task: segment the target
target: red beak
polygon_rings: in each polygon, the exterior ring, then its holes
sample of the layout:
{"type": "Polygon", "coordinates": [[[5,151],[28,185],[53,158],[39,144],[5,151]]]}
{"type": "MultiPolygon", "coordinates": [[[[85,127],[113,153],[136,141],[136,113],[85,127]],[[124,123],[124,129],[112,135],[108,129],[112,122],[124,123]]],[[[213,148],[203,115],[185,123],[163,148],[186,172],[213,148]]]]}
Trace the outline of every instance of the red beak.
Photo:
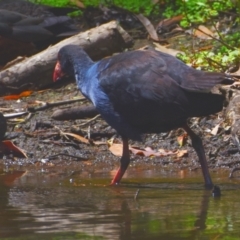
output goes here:
{"type": "Polygon", "coordinates": [[[57,62],[54,70],[53,77],[53,81],[55,82],[62,78],[64,75],[64,74],[61,69],[61,66],[58,60],[57,62]]]}

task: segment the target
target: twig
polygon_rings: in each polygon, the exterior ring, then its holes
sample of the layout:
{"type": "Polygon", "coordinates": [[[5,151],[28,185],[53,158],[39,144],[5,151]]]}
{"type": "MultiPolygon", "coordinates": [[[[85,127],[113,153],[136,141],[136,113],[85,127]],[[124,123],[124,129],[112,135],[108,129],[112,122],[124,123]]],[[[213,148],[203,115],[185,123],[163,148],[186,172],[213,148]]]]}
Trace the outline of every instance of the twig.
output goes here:
{"type": "Polygon", "coordinates": [[[135,194],[134,196],[134,200],[138,200],[137,199],[140,189],[138,189],[135,194]]]}
{"type": "Polygon", "coordinates": [[[9,108],[5,107],[7,108],[3,107],[0,107],[0,111],[3,112],[7,112],[15,110],[13,109],[15,108],[9,108]]]}
{"type": "Polygon", "coordinates": [[[45,159],[41,159],[41,162],[46,162],[52,159],[54,159],[59,156],[65,156],[69,157],[74,158],[80,161],[88,161],[89,159],[90,158],[86,158],[72,155],[64,153],[60,153],[58,154],[49,156],[49,157],[45,159]]]}
{"type": "Polygon", "coordinates": [[[91,139],[91,128],[89,124],[87,132],[88,139],[91,139]]]}
{"type": "Polygon", "coordinates": [[[32,112],[41,111],[46,109],[52,107],[68,104],[73,103],[84,100],[87,100],[84,98],[79,98],[77,99],[67,100],[55,102],[44,102],[43,101],[42,106],[38,107],[30,107],[29,106],[28,111],[32,112]]]}
{"type": "Polygon", "coordinates": [[[29,113],[26,111],[23,112],[12,113],[4,114],[4,116],[7,120],[8,119],[19,117],[25,115],[29,113]]]}
{"type": "Polygon", "coordinates": [[[222,35],[221,34],[217,28],[215,22],[213,21],[211,21],[213,24],[212,23],[213,27],[217,33],[220,39],[223,41],[222,35]]]}
{"type": "Polygon", "coordinates": [[[51,144],[49,143],[61,146],[71,146],[77,149],[79,149],[79,145],[75,143],[71,142],[62,142],[58,141],[46,140],[40,140],[39,143],[47,144],[51,144]]]}
{"type": "Polygon", "coordinates": [[[100,114],[99,114],[94,117],[81,124],[77,125],[80,126],[84,126],[90,123],[100,117],[100,114]]]}
{"type": "Polygon", "coordinates": [[[58,130],[60,135],[64,137],[68,140],[70,139],[66,136],[66,135],[59,127],[55,126],[53,127],[58,130]]]}
{"type": "Polygon", "coordinates": [[[207,60],[215,64],[220,67],[225,71],[225,69],[226,67],[214,60],[208,57],[207,56],[207,60]]]}
{"type": "Polygon", "coordinates": [[[224,45],[228,48],[232,50],[236,50],[237,49],[231,46],[219,39],[205,32],[197,27],[192,26],[194,27],[193,28],[203,33],[209,37],[210,37],[215,40],[219,42],[223,45],[224,45]]]}

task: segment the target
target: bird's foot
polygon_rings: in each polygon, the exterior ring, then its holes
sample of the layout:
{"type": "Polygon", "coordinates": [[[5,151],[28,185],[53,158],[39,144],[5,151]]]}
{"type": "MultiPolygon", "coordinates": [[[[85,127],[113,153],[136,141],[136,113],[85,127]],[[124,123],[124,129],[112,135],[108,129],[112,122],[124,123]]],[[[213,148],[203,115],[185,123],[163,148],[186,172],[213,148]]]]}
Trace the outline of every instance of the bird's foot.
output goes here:
{"type": "Polygon", "coordinates": [[[125,171],[125,168],[124,170],[120,167],[117,171],[110,185],[112,186],[116,186],[119,185],[119,184],[121,180],[123,175],[124,175],[125,171]]]}
{"type": "Polygon", "coordinates": [[[212,196],[215,197],[220,197],[221,195],[221,191],[219,186],[214,185],[212,189],[212,196]]]}
{"type": "Polygon", "coordinates": [[[211,183],[209,184],[205,184],[205,189],[207,190],[211,190],[213,198],[214,197],[220,197],[221,195],[221,191],[220,187],[211,183]]]}
{"type": "Polygon", "coordinates": [[[110,184],[110,186],[118,186],[119,184],[119,182],[115,182],[114,179],[113,179],[110,184]]]}

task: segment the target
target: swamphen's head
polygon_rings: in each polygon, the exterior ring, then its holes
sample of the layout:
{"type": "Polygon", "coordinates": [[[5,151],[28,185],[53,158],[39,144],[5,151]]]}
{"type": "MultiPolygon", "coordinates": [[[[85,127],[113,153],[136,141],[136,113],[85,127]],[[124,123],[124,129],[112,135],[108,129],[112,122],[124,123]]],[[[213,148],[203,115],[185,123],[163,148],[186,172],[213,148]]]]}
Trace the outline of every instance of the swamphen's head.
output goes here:
{"type": "Polygon", "coordinates": [[[66,74],[67,75],[71,76],[73,73],[73,64],[71,63],[72,53],[73,52],[69,44],[59,50],[57,59],[57,63],[56,63],[53,75],[53,80],[54,82],[59,80],[63,78],[66,74]]]}
{"type": "Polygon", "coordinates": [[[67,75],[70,77],[75,77],[76,79],[76,74],[79,75],[85,70],[89,69],[88,68],[93,62],[83,49],[81,47],[74,45],[66,45],[59,50],[58,54],[58,58],[53,75],[53,80],[54,82],[61,79],[63,76],[67,75]]]}

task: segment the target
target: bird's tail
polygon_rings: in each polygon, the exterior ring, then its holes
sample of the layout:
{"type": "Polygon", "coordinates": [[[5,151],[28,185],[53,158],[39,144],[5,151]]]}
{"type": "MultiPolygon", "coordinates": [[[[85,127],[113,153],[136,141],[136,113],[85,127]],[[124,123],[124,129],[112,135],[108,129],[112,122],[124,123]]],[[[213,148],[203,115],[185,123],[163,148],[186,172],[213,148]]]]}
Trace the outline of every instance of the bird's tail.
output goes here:
{"type": "Polygon", "coordinates": [[[196,117],[205,116],[219,112],[222,110],[224,101],[224,96],[218,94],[206,93],[194,93],[188,92],[190,101],[189,110],[189,117],[196,117]]]}
{"type": "Polygon", "coordinates": [[[204,92],[208,91],[209,92],[214,86],[218,84],[229,85],[234,83],[234,80],[232,76],[224,74],[225,73],[204,72],[196,70],[195,69],[194,73],[190,72],[190,74],[186,75],[184,79],[180,84],[182,88],[189,91],[200,92],[204,92]]]}

